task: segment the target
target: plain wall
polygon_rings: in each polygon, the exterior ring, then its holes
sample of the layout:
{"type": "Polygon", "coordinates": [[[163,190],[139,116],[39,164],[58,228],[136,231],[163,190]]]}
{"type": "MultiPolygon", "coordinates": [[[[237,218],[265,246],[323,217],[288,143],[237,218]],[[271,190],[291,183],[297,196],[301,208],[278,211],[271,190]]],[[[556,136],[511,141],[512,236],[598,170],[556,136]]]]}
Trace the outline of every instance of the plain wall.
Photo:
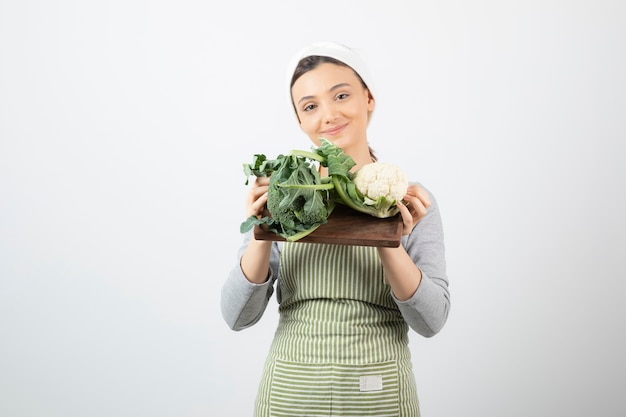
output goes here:
{"type": "Polygon", "coordinates": [[[183,417],[250,416],[261,369],[277,320],[275,298],[259,324],[242,332],[229,331],[219,312],[220,287],[236,261],[246,188],[242,168],[255,152],[271,155],[311,145],[298,127],[287,103],[285,67],[293,52],[314,40],[336,40],[363,51],[372,68],[378,102],[368,138],[382,160],[398,163],[433,192],[442,208],[452,303],[448,324],[430,340],[411,333],[411,345],[423,416],[618,416],[626,383],[623,294],[626,288],[623,258],[626,247],[624,147],[626,136],[626,3],[618,1],[397,1],[237,2],[117,0],[104,2],[0,0],[0,415],[15,417],[183,417]]]}

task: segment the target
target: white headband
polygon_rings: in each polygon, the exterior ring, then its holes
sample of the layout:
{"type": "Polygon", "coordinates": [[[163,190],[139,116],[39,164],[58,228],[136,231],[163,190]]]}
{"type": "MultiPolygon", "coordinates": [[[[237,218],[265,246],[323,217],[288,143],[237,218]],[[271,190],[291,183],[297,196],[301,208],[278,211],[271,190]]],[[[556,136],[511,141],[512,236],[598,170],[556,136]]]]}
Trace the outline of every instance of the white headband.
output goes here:
{"type": "Polygon", "coordinates": [[[293,56],[287,68],[287,79],[289,103],[292,103],[291,88],[291,80],[295,70],[300,60],[309,56],[324,56],[336,59],[351,67],[361,78],[368,88],[372,97],[374,97],[372,81],[368,66],[359,54],[353,49],[339,43],[327,41],[325,42],[317,42],[302,49],[293,56]]]}

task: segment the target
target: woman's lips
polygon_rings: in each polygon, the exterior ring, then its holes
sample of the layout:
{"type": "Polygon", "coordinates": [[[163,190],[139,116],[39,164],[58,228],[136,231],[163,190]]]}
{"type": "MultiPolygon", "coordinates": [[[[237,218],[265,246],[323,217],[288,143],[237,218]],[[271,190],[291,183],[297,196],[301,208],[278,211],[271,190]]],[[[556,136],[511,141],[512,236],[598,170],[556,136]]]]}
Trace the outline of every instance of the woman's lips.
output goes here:
{"type": "Polygon", "coordinates": [[[336,135],[342,132],[343,130],[347,125],[347,122],[346,124],[342,124],[323,131],[322,130],[322,134],[329,135],[336,135]]]}

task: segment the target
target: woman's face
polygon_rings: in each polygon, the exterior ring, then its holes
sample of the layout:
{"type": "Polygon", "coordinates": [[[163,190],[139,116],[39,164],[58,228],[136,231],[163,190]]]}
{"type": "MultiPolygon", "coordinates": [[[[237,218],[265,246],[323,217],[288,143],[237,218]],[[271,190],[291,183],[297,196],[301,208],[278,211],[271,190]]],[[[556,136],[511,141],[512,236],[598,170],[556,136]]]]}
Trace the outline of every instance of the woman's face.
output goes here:
{"type": "Polygon", "coordinates": [[[293,100],[301,128],[316,146],[320,145],[319,137],[324,137],[343,149],[346,153],[350,154],[352,149],[357,149],[363,146],[368,147],[366,131],[368,123],[369,113],[374,110],[374,99],[369,97],[369,92],[362,85],[360,80],[351,68],[330,63],[324,63],[302,75],[294,84],[291,91],[293,100]]]}

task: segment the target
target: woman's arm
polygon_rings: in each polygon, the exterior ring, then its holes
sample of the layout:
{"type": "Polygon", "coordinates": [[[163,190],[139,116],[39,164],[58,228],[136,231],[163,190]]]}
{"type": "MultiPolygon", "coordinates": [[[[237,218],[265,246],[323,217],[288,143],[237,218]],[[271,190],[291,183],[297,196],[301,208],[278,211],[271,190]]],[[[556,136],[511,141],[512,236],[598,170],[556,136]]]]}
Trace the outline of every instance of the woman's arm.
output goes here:
{"type": "Polygon", "coordinates": [[[230,328],[237,331],[250,327],[260,320],[274,291],[274,284],[278,276],[280,250],[277,242],[262,242],[261,252],[268,251],[266,260],[259,262],[265,265],[257,269],[265,271],[262,279],[255,283],[246,276],[251,272],[245,272],[242,266],[247,252],[249,261],[256,257],[261,257],[260,253],[254,253],[255,241],[250,230],[245,236],[243,244],[238,253],[239,262],[231,271],[221,289],[221,309],[223,317],[230,328]]]}
{"type": "MultiPolygon", "coordinates": [[[[240,330],[255,324],[261,317],[273,292],[273,284],[277,277],[279,254],[278,245],[268,241],[259,241],[254,238],[253,231],[249,231],[244,237],[244,241],[238,252],[238,263],[232,270],[222,288],[221,301],[222,314],[229,327],[234,330],[240,330]]],[[[252,185],[246,197],[246,216],[260,215],[267,201],[267,192],[270,178],[258,177],[252,185]]]]}
{"type": "Polygon", "coordinates": [[[409,210],[402,210],[405,221],[405,231],[409,217],[418,223],[410,229],[410,234],[403,236],[402,245],[397,248],[379,248],[379,253],[387,281],[391,288],[393,296],[403,316],[411,328],[423,336],[430,337],[439,332],[447,320],[450,302],[446,269],[445,250],[442,224],[437,202],[432,195],[422,187],[412,189],[413,198],[409,203],[409,210]]]}

